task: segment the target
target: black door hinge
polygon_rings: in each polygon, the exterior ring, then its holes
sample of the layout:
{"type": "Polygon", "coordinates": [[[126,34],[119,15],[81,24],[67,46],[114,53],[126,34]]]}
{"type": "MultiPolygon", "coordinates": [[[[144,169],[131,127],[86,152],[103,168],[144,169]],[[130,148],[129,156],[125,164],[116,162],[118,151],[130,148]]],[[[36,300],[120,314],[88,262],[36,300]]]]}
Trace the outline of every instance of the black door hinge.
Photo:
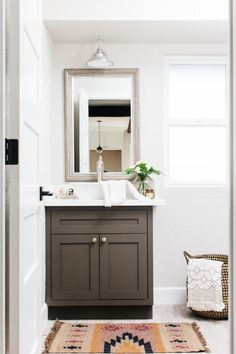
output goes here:
{"type": "Polygon", "coordinates": [[[17,165],[18,163],[18,140],[16,139],[5,139],[5,164],[8,165],[17,165]]]}

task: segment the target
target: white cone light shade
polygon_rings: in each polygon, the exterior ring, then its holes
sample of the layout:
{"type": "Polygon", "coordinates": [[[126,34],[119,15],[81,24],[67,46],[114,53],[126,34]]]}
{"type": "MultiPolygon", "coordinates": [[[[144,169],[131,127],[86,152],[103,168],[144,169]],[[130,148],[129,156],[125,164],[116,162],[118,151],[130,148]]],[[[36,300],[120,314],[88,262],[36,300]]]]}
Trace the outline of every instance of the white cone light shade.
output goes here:
{"type": "Polygon", "coordinates": [[[89,67],[98,68],[102,68],[109,67],[113,66],[113,62],[108,59],[107,55],[101,48],[101,42],[99,41],[98,49],[97,50],[94,54],[91,59],[86,62],[86,65],[89,67]]]}

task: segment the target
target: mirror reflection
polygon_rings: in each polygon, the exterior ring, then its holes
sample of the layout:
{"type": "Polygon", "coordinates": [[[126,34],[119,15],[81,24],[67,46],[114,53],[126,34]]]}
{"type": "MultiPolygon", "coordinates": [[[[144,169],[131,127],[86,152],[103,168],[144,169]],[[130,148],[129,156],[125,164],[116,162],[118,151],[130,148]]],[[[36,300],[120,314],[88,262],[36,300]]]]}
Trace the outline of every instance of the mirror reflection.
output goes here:
{"type": "Polygon", "coordinates": [[[79,173],[85,173],[96,172],[96,163],[101,153],[104,162],[105,172],[121,172],[132,164],[132,112],[131,108],[132,104],[132,77],[102,77],[74,76],[72,84],[73,91],[74,135],[74,172],[79,173]]]}
{"type": "Polygon", "coordinates": [[[90,172],[96,172],[96,163],[98,158],[98,154],[102,154],[103,160],[105,164],[105,172],[121,172],[130,165],[131,126],[130,104],[130,100],[89,100],[89,168],[90,172]]]}

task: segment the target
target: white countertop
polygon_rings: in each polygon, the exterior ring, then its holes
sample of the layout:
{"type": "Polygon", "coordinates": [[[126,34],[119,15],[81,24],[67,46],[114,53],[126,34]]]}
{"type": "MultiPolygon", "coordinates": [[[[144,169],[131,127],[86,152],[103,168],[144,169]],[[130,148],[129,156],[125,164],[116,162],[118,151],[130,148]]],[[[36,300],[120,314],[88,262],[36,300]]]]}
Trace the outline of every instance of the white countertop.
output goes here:
{"type": "MultiPolygon", "coordinates": [[[[43,201],[41,202],[43,203],[45,207],[54,206],[104,206],[104,200],[100,199],[93,199],[95,200],[89,199],[61,199],[53,197],[44,197],[43,201]]],[[[118,206],[154,206],[163,205],[165,204],[165,200],[160,198],[148,199],[147,197],[147,200],[141,200],[143,201],[132,199],[128,199],[122,204],[118,206]]]]}

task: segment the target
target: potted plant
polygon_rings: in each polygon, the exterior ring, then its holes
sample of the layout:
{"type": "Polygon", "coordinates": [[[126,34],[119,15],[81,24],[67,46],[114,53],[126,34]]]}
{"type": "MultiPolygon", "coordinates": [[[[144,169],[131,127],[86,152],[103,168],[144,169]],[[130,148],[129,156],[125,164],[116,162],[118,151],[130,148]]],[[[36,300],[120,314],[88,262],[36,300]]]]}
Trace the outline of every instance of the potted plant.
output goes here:
{"type": "Polygon", "coordinates": [[[162,172],[158,170],[149,164],[145,162],[138,161],[135,165],[128,168],[123,172],[128,175],[130,175],[131,174],[135,176],[135,181],[138,181],[139,183],[138,187],[138,191],[145,196],[146,192],[147,189],[151,189],[148,184],[147,180],[151,174],[153,174],[160,175],[162,172]]]}

